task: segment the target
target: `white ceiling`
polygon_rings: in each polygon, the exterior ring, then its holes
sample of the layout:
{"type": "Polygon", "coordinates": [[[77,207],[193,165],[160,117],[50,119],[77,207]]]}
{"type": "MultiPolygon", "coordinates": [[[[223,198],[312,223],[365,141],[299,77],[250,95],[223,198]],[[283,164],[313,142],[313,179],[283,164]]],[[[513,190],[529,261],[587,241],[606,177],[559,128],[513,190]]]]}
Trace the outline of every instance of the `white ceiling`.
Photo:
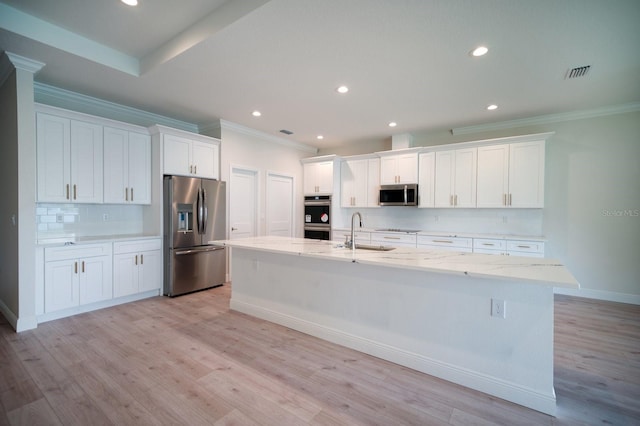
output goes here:
{"type": "Polygon", "coordinates": [[[417,133],[550,114],[640,102],[640,0],[187,0],[140,0],[137,8],[126,7],[117,0],[0,0],[0,49],[46,63],[36,81],[203,126],[220,118],[316,147],[325,148],[358,141],[387,139],[394,133],[417,133]],[[565,79],[571,67],[592,65],[585,78],[565,79]],[[472,58],[468,52],[481,43],[490,49],[486,57],[472,58]],[[344,96],[334,90],[343,83],[352,89],[344,96]],[[499,104],[497,111],[486,111],[487,104],[499,104]],[[295,132],[290,137],[279,133],[280,128],[295,132]],[[250,114],[256,108],[263,113],[258,119],[250,114]],[[395,130],[386,126],[389,121],[399,122],[395,130]]]}

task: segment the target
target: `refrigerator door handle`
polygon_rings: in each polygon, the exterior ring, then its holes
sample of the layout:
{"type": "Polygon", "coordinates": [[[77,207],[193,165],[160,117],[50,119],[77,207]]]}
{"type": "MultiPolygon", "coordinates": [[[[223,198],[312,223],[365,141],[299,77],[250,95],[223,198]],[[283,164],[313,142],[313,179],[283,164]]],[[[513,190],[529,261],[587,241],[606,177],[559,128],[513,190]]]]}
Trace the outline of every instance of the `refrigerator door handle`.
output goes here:
{"type": "Polygon", "coordinates": [[[198,234],[202,234],[202,213],[201,188],[198,188],[197,195],[196,205],[197,215],[196,213],[197,221],[197,230],[198,234]]]}
{"type": "Polygon", "coordinates": [[[203,187],[202,190],[202,206],[203,210],[202,225],[202,234],[206,234],[207,230],[208,216],[208,210],[206,196],[206,191],[203,187]]]}

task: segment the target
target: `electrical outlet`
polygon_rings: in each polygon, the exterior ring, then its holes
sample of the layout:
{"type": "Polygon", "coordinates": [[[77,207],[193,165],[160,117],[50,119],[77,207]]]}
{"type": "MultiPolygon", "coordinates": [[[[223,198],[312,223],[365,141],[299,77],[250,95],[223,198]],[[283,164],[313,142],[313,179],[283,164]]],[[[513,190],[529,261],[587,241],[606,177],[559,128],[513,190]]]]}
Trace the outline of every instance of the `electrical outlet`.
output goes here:
{"type": "Polygon", "coordinates": [[[498,299],[491,299],[491,316],[501,318],[506,318],[506,303],[504,300],[498,299]]]}
{"type": "Polygon", "coordinates": [[[102,216],[102,220],[106,222],[107,221],[109,220],[109,215],[106,213],[105,212],[102,216]]]}

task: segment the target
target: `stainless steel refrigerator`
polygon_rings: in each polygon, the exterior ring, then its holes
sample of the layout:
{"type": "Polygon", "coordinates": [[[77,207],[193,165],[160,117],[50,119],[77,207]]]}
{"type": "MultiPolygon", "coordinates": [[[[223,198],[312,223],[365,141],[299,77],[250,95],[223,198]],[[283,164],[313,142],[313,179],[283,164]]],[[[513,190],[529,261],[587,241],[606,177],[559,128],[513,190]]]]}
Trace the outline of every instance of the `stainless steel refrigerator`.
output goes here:
{"type": "Polygon", "coordinates": [[[226,254],[224,248],[206,245],[209,241],[226,239],[226,183],[216,180],[175,176],[164,176],[164,295],[175,296],[221,285],[225,282],[226,268],[226,254]]]}

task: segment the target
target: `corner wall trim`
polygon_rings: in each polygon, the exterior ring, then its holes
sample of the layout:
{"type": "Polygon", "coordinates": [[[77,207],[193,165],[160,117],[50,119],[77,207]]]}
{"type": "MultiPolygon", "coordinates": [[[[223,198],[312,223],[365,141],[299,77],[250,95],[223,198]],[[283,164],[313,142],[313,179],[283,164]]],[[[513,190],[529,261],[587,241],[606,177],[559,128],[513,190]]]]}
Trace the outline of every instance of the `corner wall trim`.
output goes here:
{"type": "Polygon", "coordinates": [[[528,118],[520,119],[455,128],[451,129],[452,135],[459,135],[514,128],[575,120],[605,116],[631,112],[640,111],[640,101],[626,104],[610,106],[600,108],[562,113],[537,116],[528,118]]]}
{"type": "MultiPolygon", "coordinates": [[[[250,136],[256,137],[266,141],[278,144],[303,151],[316,154],[319,150],[317,148],[295,141],[293,141],[268,134],[245,126],[221,119],[220,122],[220,126],[221,130],[228,129],[250,136]]],[[[211,127],[210,125],[205,127],[211,127]]]]}
{"type": "Polygon", "coordinates": [[[115,120],[147,127],[158,124],[194,133],[198,133],[198,127],[194,124],[127,106],[107,101],[97,98],[60,88],[37,82],[34,82],[34,95],[36,102],[48,105],[85,113],[115,120]]]}

